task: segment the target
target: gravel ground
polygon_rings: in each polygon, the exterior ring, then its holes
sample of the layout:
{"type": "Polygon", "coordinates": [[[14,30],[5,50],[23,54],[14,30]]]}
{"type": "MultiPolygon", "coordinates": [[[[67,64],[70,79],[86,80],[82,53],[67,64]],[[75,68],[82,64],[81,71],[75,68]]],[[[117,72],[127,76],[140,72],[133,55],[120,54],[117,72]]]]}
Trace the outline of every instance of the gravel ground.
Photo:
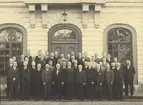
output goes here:
{"type": "Polygon", "coordinates": [[[56,101],[52,102],[54,101],[44,101],[40,100],[42,101],[1,101],[1,104],[0,105],[143,105],[143,100],[126,100],[122,102],[118,101],[111,101],[113,102],[105,100],[101,102],[102,101],[91,101],[93,102],[89,101],[82,101],[84,102],[78,101],[74,101],[70,102],[64,101],[66,102],[56,101]]]}

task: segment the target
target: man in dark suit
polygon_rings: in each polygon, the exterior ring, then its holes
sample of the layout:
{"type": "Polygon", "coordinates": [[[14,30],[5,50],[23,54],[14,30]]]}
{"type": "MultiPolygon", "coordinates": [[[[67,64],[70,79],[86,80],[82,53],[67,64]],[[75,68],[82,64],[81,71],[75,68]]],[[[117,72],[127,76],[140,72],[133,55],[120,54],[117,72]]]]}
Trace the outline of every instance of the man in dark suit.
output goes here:
{"type": "Polygon", "coordinates": [[[66,83],[67,84],[66,87],[66,95],[68,100],[72,100],[74,92],[74,83],[75,85],[74,80],[74,76],[75,78],[74,74],[74,70],[73,70],[71,62],[68,62],[67,65],[67,70],[66,83]]]}
{"type": "Polygon", "coordinates": [[[29,99],[30,97],[30,84],[31,80],[30,73],[30,69],[26,66],[28,66],[28,62],[23,62],[23,68],[21,68],[21,80],[22,84],[21,82],[22,86],[21,88],[22,90],[22,95],[23,99],[29,99]]]}
{"type": "Polygon", "coordinates": [[[10,80],[8,72],[9,74],[9,70],[10,72],[13,68],[13,59],[9,59],[9,64],[7,68],[6,67],[7,76],[6,81],[7,79],[7,96],[9,99],[10,87],[10,80]]]}
{"type": "Polygon", "coordinates": [[[44,99],[46,100],[51,98],[51,80],[52,82],[51,74],[51,70],[49,69],[49,65],[47,64],[46,63],[45,68],[42,72],[42,80],[44,87],[44,99]]]}
{"type": "Polygon", "coordinates": [[[96,72],[95,68],[93,68],[91,67],[91,63],[88,63],[88,67],[89,67],[87,72],[86,75],[87,79],[86,77],[86,81],[87,89],[86,87],[87,91],[87,98],[91,99],[92,102],[94,100],[95,92],[95,86],[96,76],[96,72]]]}
{"type": "Polygon", "coordinates": [[[124,69],[123,73],[124,71],[124,75],[125,89],[125,93],[127,97],[128,95],[128,86],[130,86],[130,93],[132,98],[133,92],[133,84],[135,72],[135,69],[133,65],[132,66],[130,60],[127,60],[126,63],[126,67],[125,65],[124,69]]]}
{"type": "Polygon", "coordinates": [[[107,90],[107,92],[108,100],[112,100],[112,88],[114,80],[114,74],[113,70],[110,69],[110,64],[106,64],[105,78],[105,82],[107,90]]]}
{"type": "Polygon", "coordinates": [[[82,102],[84,99],[84,85],[86,85],[86,73],[83,69],[82,65],[78,65],[78,71],[76,76],[76,80],[78,92],[78,95],[82,102]]]}
{"type": "Polygon", "coordinates": [[[42,51],[40,50],[39,49],[38,54],[35,58],[36,65],[37,67],[37,64],[41,62],[42,51]]]}
{"type": "Polygon", "coordinates": [[[121,68],[121,64],[119,63],[120,62],[116,63],[116,69],[114,73],[115,76],[114,80],[115,92],[115,99],[121,99],[119,100],[123,101],[123,72],[121,68]]]}
{"type": "Polygon", "coordinates": [[[35,88],[35,92],[36,100],[38,100],[42,97],[43,89],[43,85],[41,75],[42,77],[42,70],[40,62],[39,64],[38,62],[35,74],[35,83],[34,83],[36,87],[35,88]],[[39,90],[40,90],[40,91],[39,92],[39,90]]]}
{"type": "Polygon", "coordinates": [[[18,91],[19,77],[19,69],[17,67],[17,62],[13,62],[13,68],[9,70],[8,75],[8,77],[10,81],[9,80],[10,94],[10,100],[15,99],[16,99],[18,95],[18,91]]]}
{"type": "Polygon", "coordinates": [[[104,73],[101,69],[99,64],[97,64],[96,67],[96,79],[95,86],[96,84],[95,88],[96,86],[95,90],[96,89],[95,95],[96,93],[96,98],[100,98],[98,99],[102,100],[102,88],[104,77],[104,73]]]}

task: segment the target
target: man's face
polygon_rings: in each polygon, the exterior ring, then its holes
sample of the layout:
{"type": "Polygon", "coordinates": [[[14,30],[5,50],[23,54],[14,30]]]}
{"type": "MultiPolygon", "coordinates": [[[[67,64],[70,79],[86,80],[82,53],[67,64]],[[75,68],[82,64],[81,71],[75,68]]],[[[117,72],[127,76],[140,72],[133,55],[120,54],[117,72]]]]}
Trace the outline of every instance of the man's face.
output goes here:
{"type": "Polygon", "coordinates": [[[50,66],[54,63],[50,60],[49,63],[50,66]]]}
{"type": "Polygon", "coordinates": [[[14,62],[13,65],[15,67],[17,67],[17,62],[14,62]]]}
{"type": "Polygon", "coordinates": [[[36,63],[35,65],[35,62],[32,62],[32,67],[35,67],[36,63]]]}
{"type": "Polygon", "coordinates": [[[60,68],[60,64],[57,64],[56,67],[59,71],[60,68]]]}
{"type": "Polygon", "coordinates": [[[98,71],[99,69],[100,71],[100,65],[98,63],[96,67],[98,71]]]}
{"type": "Polygon", "coordinates": [[[38,55],[41,55],[43,53],[40,51],[39,50],[38,55]]]}
{"type": "Polygon", "coordinates": [[[127,61],[127,66],[130,66],[130,61],[127,61]]]}
{"type": "Polygon", "coordinates": [[[46,69],[49,69],[49,65],[47,63],[45,66],[46,69]]]}
{"type": "Polygon", "coordinates": [[[24,59],[24,55],[21,55],[21,59],[24,59]]]}
{"type": "Polygon", "coordinates": [[[54,57],[54,53],[52,53],[51,52],[50,57],[54,57]]]}
{"type": "Polygon", "coordinates": [[[79,65],[78,68],[80,70],[82,70],[82,65],[79,65]]]}
{"type": "Polygon", "coordinates": [[[69,69],[70,67],[71,69],[71,63],[69,61],[67,65],[69,69]]]}
{"type": "Polygon", "coordinates": [[[13,61],[16,61],[16,57],[13,57],[13,61]]]}
{"type": "Polygon", "coordinates": [[[66,65],[66,62],[63,62],[63,67],[67,66],[66,65]]]}
{"type": "Polygon", "coordinates": [[[23,63],[24,67],[27,67],[27,64],[29,63],[25,62],[23,63]]]}
{"type": "Polygon", "coordinates": [[[41,69],[41,64],[38,64],[37,67],[39,69],[41,69]]]}
{"type": "Polygon", "coordinates": [[[58,51],[55,51],[55,56],[58,56],[58,51]]]}

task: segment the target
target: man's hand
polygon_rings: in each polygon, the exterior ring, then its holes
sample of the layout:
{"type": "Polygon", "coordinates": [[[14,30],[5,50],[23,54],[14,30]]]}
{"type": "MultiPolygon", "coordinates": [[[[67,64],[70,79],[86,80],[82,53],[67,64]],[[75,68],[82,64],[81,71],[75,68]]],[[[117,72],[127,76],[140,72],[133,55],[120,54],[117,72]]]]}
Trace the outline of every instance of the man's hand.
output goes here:
{"type": "Polygon", "coordinates": [[[83,83],[83,85],[86,85],[86,83],[83,83]]]}
{"type": "Polygon", "coordinates": [[[17,80],[15,79],[17,78],[13,78],[13,81],[17,80]]]}
{"type": "Polygon", "coordinates": [[[110,83],[113,84],[113,82],[110,83]]]}
{"type": "Polygon", "coordinates": [[[43,85],[47,84],[45,83],[44,81],[43,85]]]}
{"type": "Polygon", "coordinates": [[[62,86],[64,83],[65,82],[62,82],[62,86]]]}

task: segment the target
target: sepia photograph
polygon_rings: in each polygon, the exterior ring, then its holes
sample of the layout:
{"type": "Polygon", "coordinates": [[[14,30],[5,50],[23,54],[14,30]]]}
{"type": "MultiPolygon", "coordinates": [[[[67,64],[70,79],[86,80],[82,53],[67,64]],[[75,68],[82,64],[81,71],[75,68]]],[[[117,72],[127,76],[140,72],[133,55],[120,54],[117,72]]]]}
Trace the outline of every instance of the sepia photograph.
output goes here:
{"type": "Polygon", "coordinates": [[[0,105],[143,105],[143,0],[0,0],[0,105]]]}

